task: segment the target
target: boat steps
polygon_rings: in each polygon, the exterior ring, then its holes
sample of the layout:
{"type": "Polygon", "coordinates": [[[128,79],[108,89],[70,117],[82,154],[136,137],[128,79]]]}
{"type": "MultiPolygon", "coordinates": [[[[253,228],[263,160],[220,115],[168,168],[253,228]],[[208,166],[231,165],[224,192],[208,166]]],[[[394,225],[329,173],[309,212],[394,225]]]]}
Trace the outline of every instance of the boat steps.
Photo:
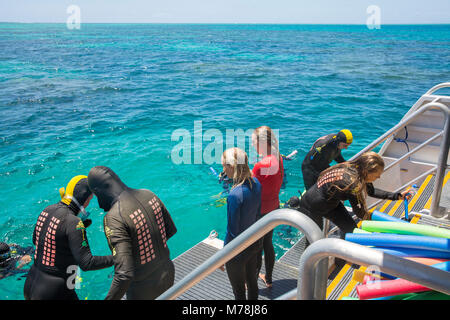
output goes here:
{"type": "MultiPolygon", "coordinates": [[[[435,175],[429,175],[421,185],[417,193],[409,203],[408,208],[409,212],[413,212],[411,222],[412,223],[432,225],[450,229],[450,221],[445,219],[437,219],[420,213],[421,210],[429,208],[431,201],[431,197],[434,185],[435,175]]],[[[333,280],[328,286],[327,293],[327,300],[339,300],[345,297],[350,297],[357,298],[356,287],[359,283],[356,270],[363,271],[367,268],[365,267],[352,264],[345,264],[333,280]]],[[[400,218],[404,217],[404,206],[402,200],[396,201],[386,200],[373,209],[389,214],[394,217],[400,218]]],[[[447,187],[446,183],[450,178],[450,173],[448,170],[444,182],[444,186],[447,187]]]]}

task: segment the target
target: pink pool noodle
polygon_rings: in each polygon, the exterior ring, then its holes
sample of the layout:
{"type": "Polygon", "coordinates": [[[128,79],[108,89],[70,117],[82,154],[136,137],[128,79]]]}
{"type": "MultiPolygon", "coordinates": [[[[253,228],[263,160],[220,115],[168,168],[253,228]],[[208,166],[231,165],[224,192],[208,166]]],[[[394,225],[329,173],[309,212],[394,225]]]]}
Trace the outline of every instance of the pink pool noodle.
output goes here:
{"type": "Polygon", "coordinates": [[[357,286],[356,289],[360,299],[362,300],[382,297],[389,296],[393,296],[403,294],[420,292],[427,291],[431,290],[431,289],[404,279],[398,279],[392,280],[380,281],[373,283],[362,285],[357,286]]]}

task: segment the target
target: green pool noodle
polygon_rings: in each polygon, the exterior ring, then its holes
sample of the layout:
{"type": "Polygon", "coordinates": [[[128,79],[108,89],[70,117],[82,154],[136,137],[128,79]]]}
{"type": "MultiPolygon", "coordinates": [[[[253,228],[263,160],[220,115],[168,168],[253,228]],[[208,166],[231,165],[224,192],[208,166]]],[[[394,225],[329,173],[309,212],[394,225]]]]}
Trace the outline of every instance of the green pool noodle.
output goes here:
{"type": "Polygon", "coordinates": [[[341,300],[358,300],[359,302],[359,298],[352,297],[346,296],[347,297],[342,297],[341,300]]]}
{"type": "Polygon", "coordinates": [[[364,230],[363,230],[359,228],[355,228],[353,231],[353,233],[358,234],[370,234],[371,232],[364,230]]]}
{"type": "Polygon", "coordinates": [[[407,223],[397,222],[373,221],[366,220],[362,222],[361,229],[371,232],[379,232],[400,234],[415,235],[421,235],[428,236],[445,238],[450,239],[450,230],[427,225],[423,225],[407,223]]]}
{"type": "Polygon", "coordinates": [[[432,291],[428,291],[426,292],[414,294],[410,296],[403,299],[404,300],[450,300],[450,295],[445,294],[440,292],[432,291]]]}

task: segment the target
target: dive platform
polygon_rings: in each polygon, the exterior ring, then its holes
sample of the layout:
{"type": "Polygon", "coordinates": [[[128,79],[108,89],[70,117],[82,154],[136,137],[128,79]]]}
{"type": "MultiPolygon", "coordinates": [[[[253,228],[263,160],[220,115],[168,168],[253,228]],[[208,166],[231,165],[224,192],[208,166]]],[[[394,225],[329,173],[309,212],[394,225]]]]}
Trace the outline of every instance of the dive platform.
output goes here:
{"type": "MultiPolygon", "coordinates": [[[[299,274],[299,263],[301,255],[305,249],[305,237],[301,237],[282,257],[275,262],[273,274],[273,284],[271,288],[267,288],[262,280],[258,278],[259,294],[259,300],[273,300],[296,288],[299,274]]],[[[177,298],[181,300],[235,300],[226,272],[218,269],[177,298]]],[[[332,263],[329,269],[327,285],[327,300],[339,300],[345,297],[357,297],[356,287],[359,283],[355,271],[363,271],[367,268],[352,264],[347,264],[338,267],[332,263]]],[[[223,247],[223,241],[217,238],[209,237],[174,259],[175,269],[175,283],[179,281],[217,252],[223,247]]],[[[450,221],[433,218],[426,214],[421,214],[420,211],[430,209],[431,197],[435,179],[435,175],[429,175],[421,185],[417,193],[409,203],[408,209],[412,218],[410,223],[425,224],[450,229],[450,221]]],[[[395,201],[385,200],[370,211],[376,210],[398,218],[404,217],[404,208],[402,200],[395,201]]],[[[450,178],[450,171],[447,170],[444,182],[444,188],[450,178]]],[[[263,263],[261,273],[265,272],[263,263]]]]}
{"type": "MultiPolygon", "coordinates": [[[[432,88],[417,101],[405,115],[401,121],[354,156],[351,160],[384,143],[378,153],[383,157],[385,164],[385,172],[373,186],[387,191],[398,192],[408,189],[415,184],[417,191],[407,205],[410,224],[422,224],[450,230],[450,150],[450,95],[436,95],[435,91],[444,88],[450,88],[450,83],[442,83],[432,88]]],[[[174,259],[175,269],[175,285],[162,295],[162,299],[199,300],[234,300],[232,289],[226,272],[215,268],[228,259],[238,250],[250,245],[247,241],[252,237],[254,241],[273,228],[261,230],[278,219],[280,223],[294,225],[317,242],[332,244],[339,243],[339,249],[348,250],[348,241],[333,239],[323,239],[319,237],[333,238],[338,230],[332,223],[326,224],[324,233],[309,219],[315,227],[305,226],[310,222],[301,220],[294,209],[289,209],[289,219],[281,218],[280,209],[270,213],[245,231],[240,240],[223,248],[223,241],[212,235],[174,259]]],[[[377,266],[383,265],[385,259],[371,260],[379,256],[376,250],[358,247],[354,256],[338,255],[347,257],[347,261],[334,259],[337,248],[329,255],[328,272],[326,263],[318,263],[315,268],[316,275],[309,273],[310,277],[305,278],[305,264],[300,265],[300,260],[311,258],[313,250],[330,253],[328,247],[313,244],[305,250],[306,237],[302,236],[284,255],[275,262],[272,288],[267,288],[262,280],[258,278],[259,300],[286,299],[293,299],[298,296],[303,299],[310,299],[314,296],[319,299],[335,300],[359,298],[355,287],[361,283],[370,260],[377,266]],[[355,258],[364,249],[373,251],[363,261],[355,258]],[[346,262],[350,260],[355,261],[363,265],[346,262]],[[312,287],[315,280],[320,286],[312,287]],[[312,294],[311,288],[320,290],[312,294]]],[[[416,265],[409,268],[402,268],[404,261],[397,261],[394,266],[388,266],[394,275],[443,293],[445,297],[450,298],[450,277],[448,273],[435,274],[433,268],[429,268],[426,272],[416,265]],[[423,274],[433,274],[431,282],[424,284],[423,274]]],[[[380,200],[368,197],[367,205],[371,213],[375,210],[399,219],[405,218],[405,202],[401,200],[380,200]]],[[[263,260],[261,273],[265,273],[263,260]]],[[[358,227],[362,226],[359,220],[358,227]]]]}

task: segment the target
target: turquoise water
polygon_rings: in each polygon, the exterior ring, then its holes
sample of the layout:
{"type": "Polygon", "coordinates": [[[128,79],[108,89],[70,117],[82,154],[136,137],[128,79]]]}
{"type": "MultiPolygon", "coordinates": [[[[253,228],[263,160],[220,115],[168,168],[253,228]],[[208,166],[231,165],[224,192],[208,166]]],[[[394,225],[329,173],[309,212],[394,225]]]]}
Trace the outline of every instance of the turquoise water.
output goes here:
{"type": "MultiPolygon", "coordinates": [[[[216,200],[221,188],[210,172],[208,163],[176,165],[170,154],[179,141],[170,140],[176,129],[186,129],[192,136],[192,163],[195,150],[205,150],[209,143],[204,135],[203,147],[194,150],[194,121],[202,121],[202,130],[215,129],[225,137],[227,129],[252,129],[264,124],[279,130],[280,148],[286,155],[296,148],[299,152],[294,160],[286,163],[288,183],[280,197],[283,202],[303,188],[300,165],[304,156],[317,137],[344,128],[351,129],[355,142],[343,155],[348,158],[397,122],[419,97],[435,84],[450,80],[450,26],[384,26],[379,30],[370,30],[363,26],[252,25],[139,25],[83,24],[81,30],[68,30],[64,24],[0,24],[0,240],[32,246],[32,234],[37,217],[43,208],[59,200],[58,187],[65,186],[73,175],[87,174],[94,165],[109,165],[130,187],[151,189],[164,201],[179,230],[169,242],[172,258],[177,256],[206,237],[213,228],[224,238],[226,227],[226,207],[217,205],[216,200]]],[[[81,299],[104,299],[110,284],[112,269],[81,273],[82,281],[78,294],[81,299]]],[[[92,212],[93,224],[87,231],[93,253],[99,255],[109,254],[102,223],[103,213],[94,199],[88,209],[92,212]]],[[[23,278],[12,277],[0,281],[0,299],[23,299],[23,278]]],[[[274,234],[278,258],[299,235],[279,226],[274,234]]],[[[217,171],[222,167],[217,163],[212,165],[217,171]]]]}

